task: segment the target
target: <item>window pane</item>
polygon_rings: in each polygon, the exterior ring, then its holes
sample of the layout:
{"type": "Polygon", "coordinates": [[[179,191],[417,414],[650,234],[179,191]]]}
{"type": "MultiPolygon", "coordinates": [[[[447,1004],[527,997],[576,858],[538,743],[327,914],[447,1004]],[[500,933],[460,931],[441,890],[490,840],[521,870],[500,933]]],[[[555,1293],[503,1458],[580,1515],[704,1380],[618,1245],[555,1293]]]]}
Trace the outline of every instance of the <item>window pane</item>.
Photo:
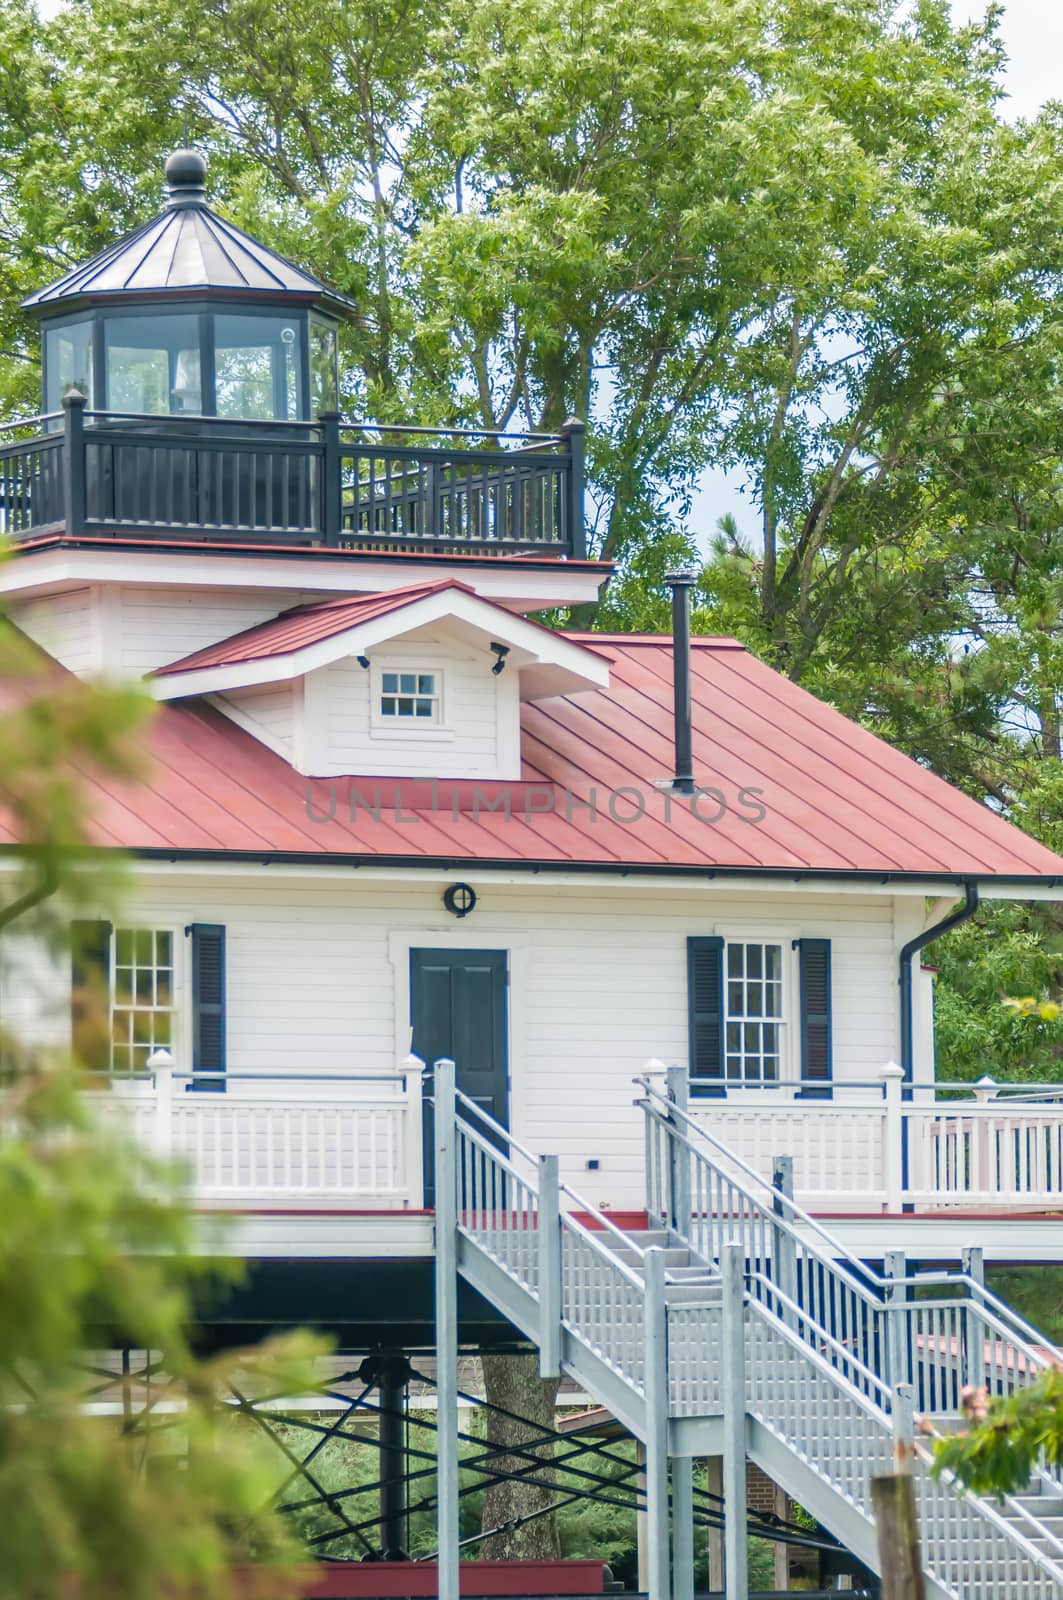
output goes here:
{"type": "Polygon", "coordinates": [[[417,688],[417,675],[413,673],[402,673],[400,676],[400,688],[402,693],[407,694],[412,694],[416,692],[417,688]]]}
{"type": "Polygon", "coordinates": [[[758,982],[751,982],[747,985],[746,1014],[753,1017],[760,1017],[763,1013],[763,986],[758,982]]]}
{"type": "Polygon", "coordinates": [[[214,316],[216,412],[220,417],[271,420],[295,420],[299,418],[300,324],[291,318],[220,314],[214,316]]]}
{"type": "Polygon", "coordinates": [[[416,703],[416,715],[419,717],[432,717],[433,707],[431,700],[418,700],[416,703]]]}
{"type": "Polygon", "coordinates": [[[337,359],[336,330],[312,318],[310,324],[310,354],[313,416],[317,417],[321,412],[335,410],[338,406],[337,359]]]}
{"type": "Polygon", "coordinates": [[[728,969],[729,976],[740,978],[743,974],[743,963],[744,947],[738,944],[732,944],[727,947],[728,969]]]}
{"type": "Polygon", "coordinates": [[[131,964],[134,958],[134,937],[132,932],[128,930],[116,930],[116,958],[119,963],[127,965],[131,964]]]}
{"type": "Polygon", "coordinates": [[[382,676],[382,685],[384,692],[393,694],[398,692],[398,674],[393,672],[385,672],[382,676]]]}
{"type": "Polygon", "coordinates": [[[156,962],[160,967],[172,965],[172,935],[168,932],[159,932],[155,934],[156,950],[156,962]]]}
{"type": "Polygon", "coordinates": [[[47,373],[47,391],[44,408],[49,412],[59,411],[63,394],[71,387],[75,387],[86,396],[90,407],[94,405],[93,382],[93,326],[91,320],[48,330],[45,335],[45,349],[47,373]]]}
{"type": "Polygon", "coordinates": [[[202,412],[198,316],[193,315],[161,316],[153,315],[141,317],[107,317],[104,322],[105,364],[105,407],[110,410],[156,414],[202,412]]]}
{"type": "Polygon", "coordinates": [[[762,962],[763,946],[754,944],[746,946],[746,967],[747,975],[751,978],[756,978],[762,976],[762,962]]]}
{"type": "Polygon", "coordinates": [[[417,675],[417,689],[419,693],[430,695],[434,695],[435,691],[435,675],[430,673],[425,673],[417,675]]]}
{"type": "Polygon", "coordinates": [[[782,953],[780,945],[769,945],[764,947],[765,951],[765,975],[770,979],[778,981],[781,977],[781,963],[782,953]]]}

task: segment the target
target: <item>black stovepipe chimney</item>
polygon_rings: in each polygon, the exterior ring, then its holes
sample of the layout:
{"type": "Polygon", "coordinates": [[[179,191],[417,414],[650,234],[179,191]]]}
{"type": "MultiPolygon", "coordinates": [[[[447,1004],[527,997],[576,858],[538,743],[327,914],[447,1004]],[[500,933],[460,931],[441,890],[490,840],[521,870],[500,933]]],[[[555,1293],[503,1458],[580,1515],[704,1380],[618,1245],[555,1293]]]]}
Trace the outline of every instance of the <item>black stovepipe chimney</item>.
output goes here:
{"type": "Polygon", "coordinates": [[[664,580],[672,595],[673,664],[674,680],[674,739],[675,753],[674,774],[671,786],[674,792],[693,795],[696,787],[693,774],[692,755],[690,655],[690,592],[696,581],[696,575],[688,569],[667,573],[664,580]]]}

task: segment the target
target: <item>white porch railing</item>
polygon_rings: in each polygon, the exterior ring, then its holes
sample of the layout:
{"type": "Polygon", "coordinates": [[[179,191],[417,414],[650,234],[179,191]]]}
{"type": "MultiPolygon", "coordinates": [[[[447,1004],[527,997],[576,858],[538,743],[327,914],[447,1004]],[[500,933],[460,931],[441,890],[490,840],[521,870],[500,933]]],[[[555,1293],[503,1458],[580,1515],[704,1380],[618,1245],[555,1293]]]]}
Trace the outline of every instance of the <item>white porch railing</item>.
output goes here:
{"type": "Polygon", "coordinates": [[[235,1205],[339,1202],[368,1209],[407,1210],[423,1206],[422,1060],[411,1054],[395,1073],[334,1075],[230,1073],[216,1077],[220,1093],[206,1086],[211,1075],[190,1076],[162,1066],[149,1078],[114,1082],[108,1090],[92,1092],[89,1097],[105,1120],[118,1120],[137,1140],[164,1159],[174,1159],[186,1169],[189,1193],[194,1200],[235,1205]]]}
{"type": "Polygon", "coordinates": [[[820,1212],[897,1212],[907,1202],[918,1210],[979,1209],[1054,1209],[1063,1205],[1063,1085],[1005,1086],[984,1078],[978,1084],[917,1086],[906,1099],[900,1067],[885,1067],[878,1083],[834,1083],[830,1100],[822,1098],[823,1083],[737,1088],[693,1080],[690,1116],[770,1182],[774,1157],[784,1152],[793,1156],[795,1196],[803,1206],[820,1212]]]}

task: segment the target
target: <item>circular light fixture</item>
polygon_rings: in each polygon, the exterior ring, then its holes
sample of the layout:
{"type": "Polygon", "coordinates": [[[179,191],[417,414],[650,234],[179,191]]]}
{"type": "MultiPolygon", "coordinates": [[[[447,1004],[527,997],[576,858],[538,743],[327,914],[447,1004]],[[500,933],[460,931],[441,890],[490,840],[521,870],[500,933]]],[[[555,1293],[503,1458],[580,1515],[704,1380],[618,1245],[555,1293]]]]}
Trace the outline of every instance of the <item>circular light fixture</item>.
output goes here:
{"type": "Polygon", "coordinates": [[[477,902],[477,895],[473,888],[467,883],[460,882],[448,886],[443,895],[443,903],[446,909],[458,918],[464,918],[472,912],[477,902]]]}
{"type": "Polygon", "coordinates": [[[284,344],[289,346],[294,344],[296,339],[296,333],[294,329],[290,327],[284,327],[281,332],[281,339],[284,344]]]}

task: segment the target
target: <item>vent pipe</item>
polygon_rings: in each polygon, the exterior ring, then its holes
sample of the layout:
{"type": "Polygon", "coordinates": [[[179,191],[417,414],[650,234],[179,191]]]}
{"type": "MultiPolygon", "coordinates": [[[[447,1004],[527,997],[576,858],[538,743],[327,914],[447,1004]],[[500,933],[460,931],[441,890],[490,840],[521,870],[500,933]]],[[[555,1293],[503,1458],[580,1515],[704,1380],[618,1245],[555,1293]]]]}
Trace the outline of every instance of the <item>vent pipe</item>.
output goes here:
{"type": "Polygon", "coordinates": [[[696,581],[696,574],[688,569],[667,573],[664,580],[672,595],[673,667],[674,683],[674,740],[675,752],[674,773],[671,786],[675,792],[690,795],[696,791],[692,764],[690,616],[690,592],[696,581]]]}

